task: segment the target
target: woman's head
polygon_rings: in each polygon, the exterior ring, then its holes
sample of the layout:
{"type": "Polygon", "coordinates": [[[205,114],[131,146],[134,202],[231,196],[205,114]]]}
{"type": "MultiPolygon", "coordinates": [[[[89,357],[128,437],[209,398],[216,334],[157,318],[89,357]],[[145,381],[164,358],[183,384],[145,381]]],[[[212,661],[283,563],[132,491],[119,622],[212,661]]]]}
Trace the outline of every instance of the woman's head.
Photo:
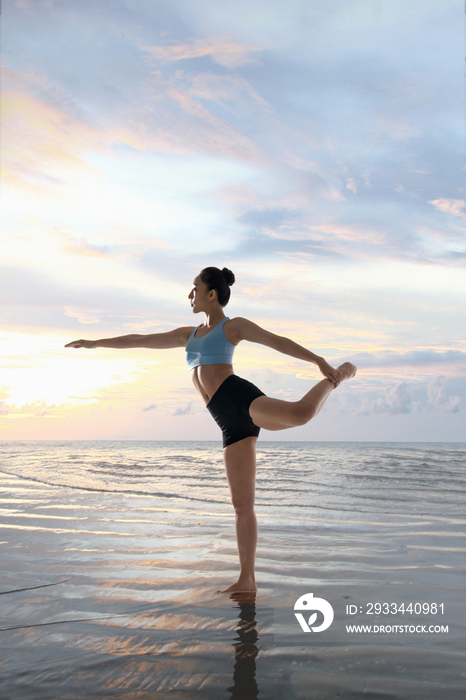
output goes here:
{"type": "Polygon", "coordinates": [[[230,287],[235,283],[235,277],[232,271],[226,268],[221,270],[215,267],[206,267],[201,271],[199,276],[201,280],[206,286],[208,291],[216,290],[217,296],[217,300],[222,307],[226,306],[230,298],[230,287]]]}

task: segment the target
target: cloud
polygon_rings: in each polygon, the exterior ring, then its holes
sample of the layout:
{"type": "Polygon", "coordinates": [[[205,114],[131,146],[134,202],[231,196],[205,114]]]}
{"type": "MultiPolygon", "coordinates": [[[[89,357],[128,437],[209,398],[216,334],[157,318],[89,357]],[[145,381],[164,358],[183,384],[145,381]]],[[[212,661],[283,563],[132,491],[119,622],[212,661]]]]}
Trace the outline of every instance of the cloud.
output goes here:
{"type": "Polygon", "coordinates": [[[419,414],[433,409],[445,413],[459,413],[461,409],[461,398],[456,395],[447,397],[445,389],[445,378],[442,374],[427,383],[423,383],[421,387],[416,384],[413,390],[406,381],[399,382],[395,385],[385,387],[382,394],[376,397],[365,395],[358,395],[357,386],[353,388],[354,392],[350,396],[343,394],[338,396],[338,405],[337,410],[341,412],[361,415],[382,414],[396,415],[401,414],[419,414]],[[427,403],[421,400],[427,395],[427,403]]]}
{"type": "Polygon", "coordinates": [[[78,240],[56,227],[54,231],[62,239],[64,250],[73,255],[82,255],[88,257],[118,257],[114,250],[119,246],[107,245],[103,245],[91,244],[82,237],[78,240]]]}
{"type": "Polygon", "coordinates": [[[4,144],[2,150],[2,166],[3,176],[6,182],[40,191],[56,187],[64,182],[64,173],[66,169],[86,175],[94,172],[82,157],[82,151],[87,148],[101,150],[104,144],[95,128],[70,110],[64,110],[51,89],[47,94],[46,80],[43,76],[2,68],[2,78],[4,85],[4,94],[2,100],[2,127],[4,144]]]}
{"type": "MultiPolygon", "coordinates": [[[[428,97],[423,76],[404,85],[393,66],[394,80],[387,80],[385,61],[371,63],[359,71],[360,57],[332,53],[330,67],[325,62],[317,73],[303,47],[298,60],[282,53],[279,45],[261,56],[262,62],[247,79],[239,69],[260,48],[243,40],[215,36],[195,38],[188,33],[176,40],[155,47],[136,41],[125,46],[125,58],[132,52],[131,72],[116,76],[108,51],[97,63],[100,73],[81,84],[72,99],[59,71],[47,64],[50,75],[9,71],[9,84],[16,100],[10,107],[17,117],[4,123],[13,130],[5,142],[25,145],[5,161],[9,175],[25,186],[43,187],[57,195],[70,172],[99,176],[86,161],[85,154],[114,152],[126,145],[139,151],[196,154],[239,160],[265,168],[250,196],[255,206],[251,211],[270,210],[278,200],[278,209],[298,212],[266,232],[283,240],[310,241],[315,257],[367,258],[390,257],[463,264],[466,254],[455,246],[443,244],[425,251],[424,236],[416,232],[430,214],[420,210],[418,191],[436,207],[460,217],[464,200],[429,199],[455,170],[450,151],[438,136],[432,141],[428,130],[410,145],[409,155],[400,141],[399,151],[366,148],[363,163],[355,154],[367,140],[367,121],[372,107],[398,121],[398,110],[406,110],[401,123],[416,121],[408,109],[415,103],[420,109],[428,97]],[[219,65],[235,67],[235,72],[207,72],[191,59],[208,57],[219,65]],[[288,165],[298,159],[316,164],[319,175],[288,165]],[[140,56],[145,54],[168,65],[155,72],[140,56]],[[110,108],[98,101],[110,94],[123,109],[110,108]],[[352,120],[351,142],[345,147],[346,121],[346,111],[352,120]],[[429,158],[439,164],[438,172],[422,163],[428,146],[429,158]],[[393,193],[395,171],[403,194],[393,193]],[[380,83],[380,72],[385,73],[380,92],[367,88],[380,83]],[[362,185],[370,175],[371,188],[362,185]],[[348,105],[348,89],[353,97],[348,105]],[[189,64],[180,68],[181,59],[189,64]]],[[[115,255],[116,246],[93,243],[79,237],[69,243],[75,253],[98,257],[115,255]]],[[[230,189],[231,199],[223,202],[233,213],[238,202],[230,189]]],[[[288,254],[288,247],[275,245],[273,255],[288,254]]],[[[70,53],[76,50],[80,43],[70,44],[70,53]]],[[[323,13],[324,26],[332,17],[323,13]]]]}
{"type": "Polygon", "coordinates": [[[130,286],[127,281],[114,277],[111,284],[104,285],[92,275],[88,276],[83,275],[82,279],[58,279],[52,274],[43,272],[30,266],[9,266],[0,264],[0,302],[3,306],[3,319],[10,310],[13,325],[20,325],[19,317],[22,309],[27,309],[28,321],[32,326],[38,325],[38,308],[42,307],[42,312],[54,313],[54,319],[47,315],[47,322],[42,321],[45,326],[63,327],[64,315],[68,318],[77,318],[82,322],[89,323],[98,321],[119,328],[126,327],[129,323],[133,329],[139,325],[153,327],[168,324],[167,331],[181,317],[186,316],[189,273],[185,274],[186,293],[182,286],[178,297],[167,298],[163,307],[154,315],[154,300],[162,296],[164,289],[168,289],[180,267],[179,261],[170,262],[161,260],[158,267],[152,266],[152,289],[143,284],[130,286]],[[94,305],[97,299],[100,306],[94,305]]]}
{"type": "Polygon", "coordinates": [[[427,387],[427,393],[429,402],[439,408],[442,412],[449,413],[456,413],[460,412],[460,406],[461,402],[459,396],[450,396],[447,400],[445,389],[445,376],[441,375],[432,380],[427,387]]]}
{"type": "Polygon", "coordinates": [[[72,318],[76,318],[82,324],[92,324],[100,322],[100,314],[103,310],[101,309],[96,310],[99,315],[94,314],[92,309],[88,308],[80,308],[69,306],[64,306],[64,311],[65,315],[72,318]]]}
{"type": "Polygon", "coordinates": [[[357,185],[355,179],[351,177],[347,179],[345,187],[350,190],[355,194],[356,194],[358,190],[357,185]]]}
{"type": "Polygon", "coordinates": [[[192,401],[191,401],[184,407],[179,407],[174,411],[172,415],[175,416],[189,415],[192,414],[192,401]]]}
{"type": "Polygon", "coordinates": [[[251,105],[250,100],[256,103],[256,107],[260,107],[269,110],[270,106],[267,102],[253,86],[252,83],[247,80],[239,74],[218,74],[201,72],[190,76],[190,92],[194,97],[214,103],[218,109],[219,106],[229,106],[234,108],[236,113],[249,109],[251,105]]]}
{"type": "Polygon", "coordinates": [[[157,408],[157,404],[151,404],[148,406],[143,408],[142,411],[145,412],[152,411],[156,409],[157,408]]]}
{"type": "Polygon", "coordinates": [[[384,391],[385,396],[367,403],[367,399],[363,401],[363,412],[397,414],[402,413],[407,414],[413,410],[413,405],[410,393],[406,382],[401,382],[394,387],[387,387],[384,391]]]}
{"type": "Polygon", "coordinates": [[[464,211],[466,205],[466,201],[463,199],[454,199],[441,198],[434,200],[430,200],[429,203],[434,205],[436,209],[440,211],[452,214],[454,216],[464,218],[466,219],[466,215],[464,211]]]}
{"type": "Polygon", "coordinates": [[[173,109],[169,110],[176,126],[170,128],[174,131],[175,139],[186,153],[192,152],[213,154],[249,162],[264,163],[267,159],[259,145],[247,135],[229,124],[228,120],[218,117],[213,111],[191,96],[189,87],[174,83],[172,87],[167,88],[166,95],[184,112],[186,119],[180,119],[179,113],[174,120],[173,109]]]}
{"type": "Polygon", "coordinates": [[[238,44],[227,37],[223,38],[212,38],[207,39],[193,39],[183,42],[173,42],[169,45],[159,46],[142,46],[141,50],[145,51],[157,60],[169,62],[176,62],[184,60],[190,60],[198,58],[209,57],[214,61],[222,66],[229,68],[235,68],[258,60],[252,54],[253,52],[260,51],[260,47],[246,46],[238,44]]]}

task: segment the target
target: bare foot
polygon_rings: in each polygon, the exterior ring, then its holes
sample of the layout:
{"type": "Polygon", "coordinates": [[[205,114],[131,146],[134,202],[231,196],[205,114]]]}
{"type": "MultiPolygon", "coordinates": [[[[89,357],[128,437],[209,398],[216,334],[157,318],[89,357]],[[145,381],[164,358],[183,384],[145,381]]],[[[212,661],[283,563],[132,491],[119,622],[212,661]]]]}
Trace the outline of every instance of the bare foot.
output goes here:
{"type": "Polygon", "coordinates": [[[226,594],[233,593],[250,593],[257,592],[257,588],[254,582],[243,582],[239,581],[223,590],[218,590],[217,593],[222,593],[226,594]]]}
{"type": "Polygon", "coordinates": [[[340,374],[343,381],[351,378],[355,376],[357,372],[357,367],[349,362],[345,362],[336,369],[340,374]]]}

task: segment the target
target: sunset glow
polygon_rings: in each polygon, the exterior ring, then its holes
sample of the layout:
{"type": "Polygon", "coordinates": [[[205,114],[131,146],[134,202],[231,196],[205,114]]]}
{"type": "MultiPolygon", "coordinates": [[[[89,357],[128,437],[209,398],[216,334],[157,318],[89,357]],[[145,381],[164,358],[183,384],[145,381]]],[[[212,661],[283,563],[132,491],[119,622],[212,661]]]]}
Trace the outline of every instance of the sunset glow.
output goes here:
{"type": "MultiPolygon", "coordinates": [[[[181,349],[167,352],[64,349],[70,340],[162,331],[203,322],[192,315],[187,298],[193,278],[206,264],[231,267],[237,278],[227,315],[245,316],[318,352],[331,362],[355,361],[359,378],[333,395],[316,424],[265,438],[313,440],[463,440],[466,393],[465,323],[466,197],[464,182],[463,6],[456,2],[414,2],[369,3],[358,0],[348,3],[290,2],[284,14],[281,2],[235,3],[235,7],[206,0],[194,4],[139,1],[104,4],[15,0],[2,7],[3,37],[2,64],[1,335],[0,436],[6,439],[128,438],[149,439],[218,439],[217,430],[192,387],[181,349]]],[[[319,376],[316,368],[246,343],[235,352],[235,370],[274,396],[298,399],[319,376]]]]}

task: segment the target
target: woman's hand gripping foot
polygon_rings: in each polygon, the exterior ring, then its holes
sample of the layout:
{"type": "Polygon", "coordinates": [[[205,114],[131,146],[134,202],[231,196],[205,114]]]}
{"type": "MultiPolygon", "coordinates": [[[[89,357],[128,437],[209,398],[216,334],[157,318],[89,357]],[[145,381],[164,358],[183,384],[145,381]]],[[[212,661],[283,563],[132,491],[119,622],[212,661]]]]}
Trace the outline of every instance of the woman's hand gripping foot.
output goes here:
{"type": "Polygon", "coordinates": [[[337,368],[337,370],[341,377],[341,381],[349,379],[355,376],[357,372],[357,367],[353,364],[349,362],[345,362],[337,368]]]}

